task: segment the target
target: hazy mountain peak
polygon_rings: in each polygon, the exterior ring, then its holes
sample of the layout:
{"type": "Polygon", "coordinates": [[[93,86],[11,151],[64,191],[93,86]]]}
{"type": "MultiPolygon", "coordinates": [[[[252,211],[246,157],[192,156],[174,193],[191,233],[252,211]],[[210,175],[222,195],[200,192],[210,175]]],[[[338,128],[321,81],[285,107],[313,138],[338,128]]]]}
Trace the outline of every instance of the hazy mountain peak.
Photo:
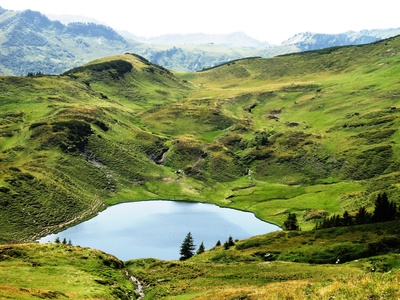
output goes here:
{"type": "Polygon", "coordinates": [[[128,43],[124,38],[111,28],[104,25],[92,23],[71,23],[67,25],[63,25],[60,21],[52,21],[46,16],[39,12],[30,10],[18,11],[5,10],[1,9],[0,18],[0,47],[1,51],[0,60],[0,69],[3,74],[12,74],[16,75],[39,72],[54,74],[63,72],[67,69],[92,59],[122,53],[128,51],[128,43]]]}
{"type": "Polygon", "coordinates": [[[243,32],[236,32],[225,34],[211,34],[199,33],[177,34],[168,34],[162,35],[155,37],[141,37],[125,32],[124,31],[123,35],[129,38],[135,39],[140,42],[151,44],[158,44],[179,46],[180,45],[208,45],[212,44],[228,46],[233,47],[265,47],[270,44],[262,42],[247,35],[243,32]]]}
{"type": "Polygon", "coordinates": [[[58,21],[65,25],[67,25],[71,23],[93,23],[97,24],[106,25],[105,23],[101,22],[96,19],[84,16],[70,15],[62,15],[50,14],[46,14],[46,15],[50,20],[54,21],[58,21]]]}
{"type": "Polygon", "coordinates": [[[70,23],[66,26],[66,30],[71,33],[75,35],[79,35],[95,37],[103,37],[110,40],[117,40],[123,42],[125,42],[124,38],[115,31],[110,27],[104,25],[93,23],[85,23],[77,22],[75,23],[70,23]]]}
{"type": "Polygon", "coordinates": [[[395,35],[397,34],[392,29],[385,33],[385,30],[377,30],[371,31],[366,30],[358,32],[352,31],[344,33],[334,34],[315,33],[307,32],[299,33],[290,38],[282,43],[282,46],[294,46],[298,47],[302,51],[313,50],[335,46],[355,45],[371,43],[379,40],[385,38],[395,35]]]}
{"type": "Polygon", "coordinates": [[[48,26],[52,24],[52,22],[48,17],[41,13],[36,11],[29,10],[25,10],[16,15],[19,16],[21,18],[25,19],[35,25],[40,26],[48,26]]]}

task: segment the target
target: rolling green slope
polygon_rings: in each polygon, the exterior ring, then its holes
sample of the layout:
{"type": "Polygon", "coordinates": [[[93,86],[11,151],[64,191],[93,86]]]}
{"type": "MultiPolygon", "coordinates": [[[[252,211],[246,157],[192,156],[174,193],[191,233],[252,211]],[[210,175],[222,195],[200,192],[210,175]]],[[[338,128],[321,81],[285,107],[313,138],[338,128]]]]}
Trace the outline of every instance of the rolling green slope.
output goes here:
{"type": "Polygon", "coordinates": [[[378,192],[386,191],[392,201],[399,202],[399,87],[398,83],[400,43],[399,37],[368,45],[327,49],[266,59],[254,58],[235,61],[213,69],[195,73],[173,73],[138,56],[127,54],[98,60],[56,76],[1,77],[0,169],[1,241],[27,241],[90,217],[107,205],[124,201],[163,199],[206,201],[221,205],[255,212],[262,219],[282,225],[288,211],[297,213],[302,229],[312,229],[315,224],[308,216],[321,211],[330,214],[355,211],[361,206],[371,207],[378,192]]]}
{"type": "Polygon", "coordinates": [[[241,241],[236,241],[231,247],[217,246],[185,261],[163,261],[152,259],[140,259],[127,262],[126,266],[140,280],[147,283],[145,291],[147,299],[324,299],[328,298],[345,299],[396,299],[400,296],[398,286],[400,275],[400,255],[395,252],[399,244],[399,221],[387,223],[302,232],[294,231],[279,231],[254,237],[241,241]]]}
{"type": "Polygon", "coordinates": [[[187,84],[176,78],[169,72],[132,55],[126,55],[104,62],[96,62],[86,67],[71,71],[69,75],[46,77],[1,77],[0,82],[2,91],[1,98],[1,152],[0,156],[1,164],[1,237],[3,241],[28,240],[59,228],[92,215],[104,208],[104,201],[113,195],[116,189],[127,184],[130,187],[145,181],[155,181],[165,173],[148,157],[159,156],[163,148],[164,137],[154,135],[134,125],[135,113],[144,106],[179,101],[187,91],[187,84]],[[99,88],[95,90],[87,76],[96,82],[99,88]],[[107,84],[115,81],[113,87],[107,84]]]}
{"type": "Polygon", "coordinates": [[[226,150],[239,156],[246,170],[251,170],[252,184],[242,189],[235,189],[229,196],[230,205],[257,210],[260,216],[279,221],[279,213],[289,209],[302,214],[317,207],[332,211],[354,210],[359,205],[369,205],[373,193],[378,190],[389,190],[392,198],[398,200],[398,142],[399,114],[398,79],[396,75],[399,71],[399,37],[382,42],[363,46],[334,48],[283,56],[270,59],[257,59],[239,60],[204,72],[182,75],[185,79],[200,87],[190,101],[208,101],[221,108],[224,113],[237,120],[236,125],[219,134],[215,140],[226,150]],[[278,190],[270,183],[281,184],[278,190]],[[291,200],[283,202],[279,199],[291,200]]]}
{"type": "Polygon", "coordinates": [[[14,245],[0,246],[0,299],[124,299],[128,300],[135,296],[134,286],[127,275],[123,262],[112,256],[97,250],[67,245],[61,244],[47,244],[43,245],[35,244],[14,245]]]}

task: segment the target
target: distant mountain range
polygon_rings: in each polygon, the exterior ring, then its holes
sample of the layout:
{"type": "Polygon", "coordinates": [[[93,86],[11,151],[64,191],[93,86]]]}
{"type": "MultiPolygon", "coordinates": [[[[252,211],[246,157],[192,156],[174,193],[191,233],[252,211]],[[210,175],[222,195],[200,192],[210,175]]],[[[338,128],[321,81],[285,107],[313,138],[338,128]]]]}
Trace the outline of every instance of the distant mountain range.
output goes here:
{"type": "Polygon", "coordinates": [[[0,74],[13,75],[23,75],[40,72],[48,74],[59,74],[67,70],[98,58],[129,52],[139,54],[152,62],[173,70],[182,71],[196,71],[211,67],[233,60],[252,56],[270,57],[282,54],[325,48],[335,46],[362,44],[369,43],[400,34],[400,28],[387,29],[367,30],[337,34],[300,33],[279,45],[273,45],[259,41],[240,32],[225,34],[208,35],[203,33],[191,34],[173,34],[150,38],[144,38],[125,32],[118,32],[108,26],[92,22],[76,22],[76,20],[87,20],[82,17],[66,16],[50,16],[53,20],[39,12],[29,10],[21,11],[6,10],[0,7],[0,74]]]}
{"type": "Polygon", "coordinates": [[[202,33],[180,34],[170,34],[147,38],[134,35],[128,32],[121,32],[122,35],[135,40],[139,42],[150,44],[172,45],[176,46],[189,45],[210,45],[214,44],[226,46],[231,47],[242,47],[246,48],[253,47],[261,47],[263,48],[273,46],[265,42],[262,42],[249,36],[242,32],[235,32],[227,34],[206,34],[202,33]]]}
{"type": "Polygon", "coordinates": [[[296,34],[296,35],[282,43],[282,46],[288,46],[292,45],[298,47],[301,51],[314,50],[336,46],[355,45],[371,43],[383,39],[395,36],[400,34],[400,28],[394,28],[390,29],[383,29],[355,31],[350,31],[345,33],[335,34],[320,34],[308,32],[296,34]]]}

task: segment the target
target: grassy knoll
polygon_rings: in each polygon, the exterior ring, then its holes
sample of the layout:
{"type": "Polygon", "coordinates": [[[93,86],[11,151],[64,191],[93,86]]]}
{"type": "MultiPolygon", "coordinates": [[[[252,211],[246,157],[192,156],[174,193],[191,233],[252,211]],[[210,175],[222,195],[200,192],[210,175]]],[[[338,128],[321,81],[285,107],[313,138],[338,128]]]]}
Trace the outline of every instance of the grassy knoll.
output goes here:
{"type": "Polygon", "coordinates": [[[96,250],[60,244],[26,244],[22,245],[0,246],[0,299],[129,299],[135,294],[133,286],[124,270],[124,263],[112,256],[96,250]]]}
{"type": "Polygon", "coordinates": [[[323,299],[327,298],[352,299],[374,298],[379,299],[396,299],[400,295],[398,291],[400,258],[398,254],[389,254],[398,248],[399,221],[388,223],[302,232],[277,232],[250,238],[236,243],[227,250],[222,246],[213,248],[186,261],[161,261],[153,259],[142,259],[127,262],[127,267],[147,284],[146,293],[148,299],[323,299]]]}

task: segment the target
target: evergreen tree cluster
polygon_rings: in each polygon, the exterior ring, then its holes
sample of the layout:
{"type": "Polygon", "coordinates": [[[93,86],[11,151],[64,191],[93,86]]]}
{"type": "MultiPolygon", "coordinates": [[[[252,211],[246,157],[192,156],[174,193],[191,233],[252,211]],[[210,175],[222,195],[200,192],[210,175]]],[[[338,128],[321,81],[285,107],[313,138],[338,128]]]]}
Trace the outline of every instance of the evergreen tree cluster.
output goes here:
{"type": "Polygon", "coordinates": [[[333,215],[332,217],[326,218],[320,223],[316,224],[316,229],[336,227],[356,225],[389,221],[394,220],[399,214],[397,206],[393,201],[389,201],[386,192],[378,195],[375,201],[375,205],[373,213],[368,212],[365,207],[360,207],[355,216],[351,216],[346,210],[342,216],[338,215],[333,215]]]}
{"type": "Polygon", "coordinates": [[[42,77],[46,75],[44,74],[40,71],[38,72],[28,72],[27,77],[42,77]]]}
{"type": "MultiPolygon", "coordinates": [[[[182,243],[180,249],[180,260],[186,260],[190,258],[196,254],[200,254],[204,252],[205,248],[203,242],[201,242],[200,246],[196,252],[194,252],[196,247],[194,243],[193,238],[190,232],[189,232],[182,243]]],[[[223,245],[225,250],[229,249],[230,247],[235,245],[235,243],[231,235],[228,239],[223,245]]],[[[220,241],[219,239],[214,247],[219,247],[222,245],[220,241]]]]}
{"type": "Polygon", "coordinates": [[[56,237],[55,242],[57,244],[63,243],[61,244],[72,246],[72,242],[70,238],[68,242],[68,244],[66,238],[64,238],[62,242],[61,242],[59,237],[56,237]]]}
{"type": "Polygon", "coordinates": [[[232,237],[230,235],[228,239],[224,244],[224,249],[226,250],[230,248],[230,247],[235,245],[235,244],[232,237]]]}

